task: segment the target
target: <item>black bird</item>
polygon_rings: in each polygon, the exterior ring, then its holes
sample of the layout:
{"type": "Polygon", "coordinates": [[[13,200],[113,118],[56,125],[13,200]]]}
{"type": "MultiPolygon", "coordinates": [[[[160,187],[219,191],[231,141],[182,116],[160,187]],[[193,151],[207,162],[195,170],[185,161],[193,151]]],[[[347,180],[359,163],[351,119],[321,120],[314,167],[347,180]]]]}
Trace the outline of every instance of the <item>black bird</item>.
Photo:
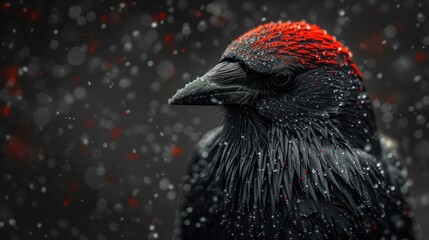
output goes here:
{"type": "Polygon", "coordinates": [[[219,105],[225,112],[225,122],[222,126],[206,134],[198,145],[184,183],[182,208],[179,214],[179,227],[176,231],[176,238],[181,239],[396,239],[413,239],[412,212],[410,208],[408,191],[409,181],[390,140],[382,136],[377,130],[370,100],[367,95],[360,72],[352,60],[350,51],[332,36],[318,26],[302,22],[279,22],[262,25],[242,35],[228,46],[218,64],[201,77],[188,84],[171,98],[169,104],[202,105],[219,105]]]}

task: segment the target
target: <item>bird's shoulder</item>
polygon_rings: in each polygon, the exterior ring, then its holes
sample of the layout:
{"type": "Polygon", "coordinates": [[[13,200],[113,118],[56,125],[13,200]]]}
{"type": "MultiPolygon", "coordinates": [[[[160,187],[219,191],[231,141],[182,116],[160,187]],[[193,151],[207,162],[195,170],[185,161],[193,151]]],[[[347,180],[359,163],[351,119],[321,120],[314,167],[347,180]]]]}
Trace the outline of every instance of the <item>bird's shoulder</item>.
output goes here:
{"type": "Polygon", "coordinates": [[[207,163],[207,157],[210,150],[223,128],[223,126],[220,126],[210,130],[201,137],[200,141],[196,144],[194,148],[189,162],[191,166],[188,170],[187,174],[186,174],[185,178],[189,178],[191,176],[199,175],[199,170],[200,172],[202,168],[204,168],[207,163]]]}
{"type": "Polygon", "coordinates": [[[387,179],[388,183],[395,185],[402,186],[407,188],[409,187],[407,182],[408,174],[403,160],[398,152],[399,147],[397,142],[392,138],[385,135],[380,135],[381,151],[381,162],[385,171],[388,173],[387,179]]]}
{"type": "Polygon", "coordinates": [[[408,178],[408,174],[403,160],[398,150],[399,149],[398,144],[395,140],[387,136],[383,135],[380,138],[382,156],[381,157],[381,164],[385,173],[386,187],[389,194],[389,200],[387,203],[387,215],[390,216],[386,224],[386,230],[400,239],[413,239],[414,233],[413,226],[411,196],[410,192],[411,182],[408,178]]]}
{"type": "Polygon", "coordinates": [[[218,135],[219,135],[223,128],[223,126],[220,126],[210,130],[202,136],[201,140],[198,142],[195,148],[195,151],[200,155],[205,151],[207,151],[213,143],[218,135]]]}

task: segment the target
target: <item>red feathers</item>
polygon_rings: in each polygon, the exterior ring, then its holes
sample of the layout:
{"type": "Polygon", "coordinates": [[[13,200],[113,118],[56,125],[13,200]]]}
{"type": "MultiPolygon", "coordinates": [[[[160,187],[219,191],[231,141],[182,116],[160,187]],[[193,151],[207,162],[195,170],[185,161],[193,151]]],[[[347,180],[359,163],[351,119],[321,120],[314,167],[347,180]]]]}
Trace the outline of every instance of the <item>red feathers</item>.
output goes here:
{"type": "Polygon", "coordinates": [[[288,66],[294,68],[315,68],[324,65],[336,65],[340,67],[349,67],[351,74],[361,75],[357,67],[351,59],[352,55],[350,51],[335,38],[319,27],[305,22],[280,22],[276,23],[270,23],[259,26],[247,32],[231,43],[223,54],[223,58],[235,58],[255,67],[262,72],[271,72],[270,68],[273,69],[280,69],[288,66]],[[264,67],[258,69],[259,61],[261,61],[264,67]]]}

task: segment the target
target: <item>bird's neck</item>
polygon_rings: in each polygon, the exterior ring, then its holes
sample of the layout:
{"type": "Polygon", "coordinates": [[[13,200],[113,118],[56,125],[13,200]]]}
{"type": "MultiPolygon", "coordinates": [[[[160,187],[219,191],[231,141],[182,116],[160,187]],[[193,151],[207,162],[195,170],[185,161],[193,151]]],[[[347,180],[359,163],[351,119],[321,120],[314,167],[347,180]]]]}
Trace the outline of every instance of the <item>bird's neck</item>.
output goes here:
{"type": "Polygon", "coordinates": [[[368,157],[364,151],[358,153],[350,148],[346,143],[338,141],[337,137],[323,128],[315,126],[297,125],[290,127],[268,123],[247,109],[228,109],[226,116],[226,121],[221,131],[214,140],[208,156],[211,160],[207,167],[208,176],[213,176],[219,189],[226,193],[226,201],[231,203],[230,207],[248,206],[255,204],[262,206],[269,204],[274,207],[278,202],[280,198],[291,199],[293,187],[298,188],[317,200],[316,194],[320,194],[328,199],[332,182],[342,181],[352,183],[352,188],[361,189],[363,182],[353,181],[359,177],[370,183],[369,176],[362,176],[361,172],[369,160],[361,160],[368,157]],[[270,192],[263,192],[268,188],[270,192]]]}
{"type": "Polygon", "coordinates": [[[258,152],[271,149],[287,141],[299,138],[300,141],[309,141],[308,144],[312,144],[315,141],[323,141],[334,145],[338,145],[338,139],[342,138],[340,133],[332,128],[329,129],[321,123],[315,122],[311,124],[304,121],[298,121],[290,124],[279,122],[274,119],[268,120],[261,116],[250,107],[242,106],[230,106],[226,109],[225,122],[221,136],[225,141],[237,144],[242,144],[243,141],[248,142],[247,146],[252,144],[252,149],[258,152]]]}
{"type": "Polygon", "coordinates": [[[272,123],[268,122],[262,118],[253,110],[245,106],[231,106],[227,108],[225,118],[225,123],[223,129],[224,137],[235,142],[250,141],[254,144],[261,146],[265,145],[268,141],[268,137],[272,127],[272,123]]]}

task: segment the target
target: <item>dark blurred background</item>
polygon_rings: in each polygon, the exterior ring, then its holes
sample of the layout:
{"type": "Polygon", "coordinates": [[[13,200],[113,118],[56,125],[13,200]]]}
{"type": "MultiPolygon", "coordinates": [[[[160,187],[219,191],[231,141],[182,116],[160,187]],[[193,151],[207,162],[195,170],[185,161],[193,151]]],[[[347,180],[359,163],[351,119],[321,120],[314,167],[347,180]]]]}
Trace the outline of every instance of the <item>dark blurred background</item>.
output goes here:
{"type": "Polygon", "coordinates": [[[372,0],[356,1],[310,0],[288,1],[224,1],[220,0],[114,1],[83,0],[79,1],[0,1],[0,151],[0,239],[77,239],[81,240],[148,239],[170,239],[174,230],[173,225],[181,181],[194,145],[204,132],[221,124],[221,115],[218,109],[210,107],[167,106],[167,99],[187,82],[202,74],[217,62],[228,43],[250,28],[269,21],[286,20],[306,20],[319,25],[338,38],[352,50],[356,62],[362,71],[377,114],[380,130],[397,140],[412,180],[416,220],[421,224],[423,238],[429,238],[429,187],[429,23],[429,1],[378,1],[372,0]]]}

